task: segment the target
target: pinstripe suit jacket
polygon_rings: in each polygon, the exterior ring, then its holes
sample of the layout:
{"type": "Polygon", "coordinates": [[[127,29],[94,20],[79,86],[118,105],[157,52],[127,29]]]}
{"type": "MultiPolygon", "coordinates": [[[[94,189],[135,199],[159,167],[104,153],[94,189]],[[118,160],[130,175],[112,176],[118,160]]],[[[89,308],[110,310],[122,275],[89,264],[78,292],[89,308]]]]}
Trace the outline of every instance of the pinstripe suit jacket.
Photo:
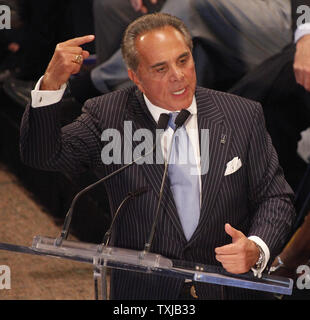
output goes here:
{"type": "MultiPolygon", "coordinates": [[[[210,161],[208,173],[202,176],[202,201],[199,225],[189,241],[185,238],[168,182],[165,187],[160,217],[151,251],[159,253],[172,259],[178,259],[213,265],[218,265],[214,252],[214,248],[231,242],[231,238],[224,232],[224,224],[228,222],[248,236],[255,235],[264,240],[271,252],[271,260],[281,249],[284,244],[294,216],[294,211],[291,201],[292,191],[285,181],[274,149],[265,128],[262,109],[258,103],[228,94],[197,87],[196,94],[199,129],[209,129],[210,137],[210,161]],[[226,164],[236,156],[240,157],[243,166],[233,174],[224,176],[226,164]],[[225,144],[220,143],[222,134],[226,135],[227,139],[225,144]]],[[[155,134],[156,125],[145,104],[142,93],[133,87],[88,100],[85,104],[82,115],[71,124],[61,128],[57,116],[57,104],[41,108],[34,109],[28,106],[24,114],[21,127],[21,153],[23,161],[32,166],[47,170],[58,170],[73,174],[86,170],[94,170],[101,177],[117,169],[120,165],[102,165],[101,152],[106,142],[101,141],[101,134],[105,128],[114,128],[123,133],[124,121],[132,121],[132,132],[141,128],[147,128],[155,134]]],[[[145,164],[132,166],[106,182],[112,213],[130,191],[134,191],[149,185],[149,191],[128,202],[118,218],[114,231],[114,246],[142,250],[148,238],[153,220],[163,173],[163,165],[145,164]]],[[[115,270],[112,275],[111,296],[116,299],[176,299],[183,284],[179,280],[115,270]]],[[[250,298],[259,293],[253,291],[210,285],[197,285],[196,290],[199,297],[211,299],[250,298]]],[[[138,142],[133,142],[134,149],[138,142]]],[[[206,156],[201,155],[204,162],[206,156]]]]}

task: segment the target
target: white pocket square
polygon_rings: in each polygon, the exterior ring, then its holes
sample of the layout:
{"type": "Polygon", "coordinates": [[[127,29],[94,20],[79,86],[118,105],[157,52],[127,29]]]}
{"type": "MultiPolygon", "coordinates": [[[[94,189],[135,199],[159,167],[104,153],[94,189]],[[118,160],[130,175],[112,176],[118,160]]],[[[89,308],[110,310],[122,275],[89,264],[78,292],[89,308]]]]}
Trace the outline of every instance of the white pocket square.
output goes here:
{"type": "Polygon", "coordinates": [[[242,165],[241,159],[237,158],[239,157],[234,157],[232,160],[227,163],[226,168],[224,175],[225,176],[229,175],[237,171],[242,165]]]}

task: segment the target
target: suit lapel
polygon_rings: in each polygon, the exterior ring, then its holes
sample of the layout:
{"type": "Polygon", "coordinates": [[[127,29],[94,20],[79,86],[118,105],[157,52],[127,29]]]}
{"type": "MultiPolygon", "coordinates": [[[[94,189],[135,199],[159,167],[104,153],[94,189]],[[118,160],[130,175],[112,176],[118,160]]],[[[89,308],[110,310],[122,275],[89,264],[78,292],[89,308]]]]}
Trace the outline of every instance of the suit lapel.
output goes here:
{"type": "MultiPolygon", "coordinates": [[[[156,136],[156,124],[145,103],[142,93],[137,89],[135,96],[128,103],[129,109],[125,119],[132,122],[132,131],[133,135],[138,129],[147,129],[152,132],[153,140],[151,144],[150,140],[146,147],[147,151],[152,149],[152,145],[155,141],[154,137],[156,136]]],[[[183,237],[185,243],[186,241],[180,220],[177,212],[172,193],[170,189],[168,177],[164,187],[164,189],[161,208],[164,208],[166,214],[170,217],[173,224],[176,229],[183,237]]],[[[144,171],[145,176],[157,196],[159,197],[162,179],[164,172],[164,164],[157,164],[154,156],[152,164],[143,164],[138,166],[144,171]]],[[[141,142],[139,141],[132,141],[133,151],[141,142]]],[[[156,206],[150,208],[150,210],[156,210],[156,206]]],[[[161,146],[157,152],[161,154],[161,146]]]]}
{"type": "Polygon", "coordinates": [[[204,90],[197,87],[196,96],[197,105],[198,125],[200,143],[201,163],[202,173],[207,172],[201,176],[202,188],[202,195],[200,219],[198,226],[188,244],[195,240],[210,218],[211,213],[219,192],[219,190],[225,171],[232,132],[229,127],[225,126],[224,115],[218,106],[213,101],[208,94],[206,95],[204,90]],[[209,147],[207,144],[208,141],[202,137],[202,129],[208,129],[209,137],[209,147]]]}

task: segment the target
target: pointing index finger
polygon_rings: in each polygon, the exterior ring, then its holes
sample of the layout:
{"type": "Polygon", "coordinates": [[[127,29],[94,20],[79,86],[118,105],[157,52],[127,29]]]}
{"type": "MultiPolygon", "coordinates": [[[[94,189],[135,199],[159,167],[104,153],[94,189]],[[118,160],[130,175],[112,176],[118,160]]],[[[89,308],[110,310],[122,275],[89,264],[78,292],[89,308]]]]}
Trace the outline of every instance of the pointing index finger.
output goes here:
{"type": "Polygon", "coordinates": [[[86,35],[88,36],[77,37],[66,41],[65,44],[69,46],[80,46],[86,43],[88,43],[94,40],[95,36],[93,35],[86,35]]]}

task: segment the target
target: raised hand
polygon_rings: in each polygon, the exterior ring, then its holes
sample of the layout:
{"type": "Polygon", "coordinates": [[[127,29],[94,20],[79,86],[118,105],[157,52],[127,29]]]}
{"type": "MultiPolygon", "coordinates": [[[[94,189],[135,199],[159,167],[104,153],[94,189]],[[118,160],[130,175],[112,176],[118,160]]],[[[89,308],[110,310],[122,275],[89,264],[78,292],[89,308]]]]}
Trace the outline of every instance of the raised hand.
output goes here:
{"type": "Polygon", "coordinates": [[[84,60],[89,56],[89,52],[82,49],[80,46],[86,43],[90,42],[94,40],[94,35],[89,35],[87,36],[79,37],[57,44],[57,45],[52,58],[45,72],[41,85],[40,90],[56,90],[60,89],[61,85],[67,82],[71,75],[79,72],[84,60]]]}

